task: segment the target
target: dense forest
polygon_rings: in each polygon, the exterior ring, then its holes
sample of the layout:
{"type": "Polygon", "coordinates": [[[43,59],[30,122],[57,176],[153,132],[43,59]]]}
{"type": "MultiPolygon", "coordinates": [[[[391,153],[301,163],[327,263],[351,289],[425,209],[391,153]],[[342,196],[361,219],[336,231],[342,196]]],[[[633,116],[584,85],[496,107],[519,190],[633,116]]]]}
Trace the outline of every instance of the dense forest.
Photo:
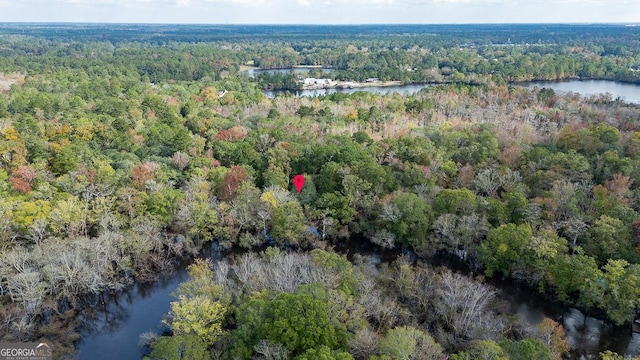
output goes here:
{"type": "MultiPolygon", "coordinates": [[[[507,278],[552,300],[576,307],[618,326],[630,327],[640,308],[640,106],[604,95],[585,98],[548,89],[518,87],[516,81],[580,78],[640,82],[640,28],[622,26],[405,26],[361,27],[105,25],[0,25],[0,337],[4,341],[53,341],[59,358],[72,358],[80,329],[106,294],[125,291],[136,282],[149,282],[172,271],[180,261],[191,261],[190,280],[180,285],[166,321],[170,334],[145,334],[150,359],[489,359],[562,359],[570,350],[561,325],[547,318],[535,329],[509,314],[496,289],[483,281],[488,277],[507,278]],[[299,82],[295,74],[246,76],[245,67],[284,68],[298,65],[333,67],[333,78],[358,81],[371,77],[408,83],[436,83],[415,94],[338,93],[310,98],[287,95],[266,98],[264,88],[293,89],[299,82]],[[472,276],[432,265],[434,258],[452,258],[470,268],[472,276]],[[220,262],[200,258],[201,249],[212,246],[235,251],[220,262]],[[344,242],[368,252],[343,254],[334,249],[344,242]],[[379,263],[370,253],[394,252],[394,261],[379,263]],[[299,194],[291,180],[298,173],[307,179],[299,194]]],[[[607,351],[605,359],[620,358],[607,351]]]]}

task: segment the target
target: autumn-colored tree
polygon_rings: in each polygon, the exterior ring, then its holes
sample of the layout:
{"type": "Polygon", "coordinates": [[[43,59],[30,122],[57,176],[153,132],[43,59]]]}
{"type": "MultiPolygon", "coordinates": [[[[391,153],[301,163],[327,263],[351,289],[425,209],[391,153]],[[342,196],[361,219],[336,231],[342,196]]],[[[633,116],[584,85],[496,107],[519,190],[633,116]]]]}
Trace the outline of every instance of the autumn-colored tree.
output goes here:
{"type": "Polygon", "coordinates": [[[28,165],[25,165],[13,171],[13,175],[10,179],[15,190],[24,193],[29,193],[32,189],[37,173],[36,169],[32,166],[28,165]]]}
{"type": "Polygon", "coordinates": [[[522,148],[518,145],[513,144],[509,146],[504,149],[500,155],[500,159],[505,165],[511,169],[515,170],[519,168],[523,163],[524,159],[522,153],[522,148]]]}
{"type": "Polygon", "coordinates": [[[224,141],[236,141],[244,139],[246,135],[242,127],[236,126],[229,129],[219,131],[214,137],[215,140],[224,141]]]}
{"type": "Polygon", "coordinates": [[[220,184],[219,198],[226,201],[233,200],[237,196],[237,192],[242,182],[246,179],[248,175],[247,171],[240,166],[234,165],[229,170],[222,181],[221,186],[220,184]]]}
{"type": "Polygon", "coordinates": [[[636,248],[636,252],[640,252],[640,220],[637,220],[632,223],[632,237],[634,244],[636,248]]]}
{"type": "Polygon", "coordinates": [[[571,345],[569,341],[565,336],[564,328],[560,324],[549,318],[545,318],[537,327],[537,338],[542,341],[544,345],[548,347],[550,351],[552,360],[559,360],[563,359],[564,355],[568,353],[571,348],[571,345]]]}
{"type": "Polygon", "coordinates": [[[609,192],[615,196],[618,201],[624,204],[629,205],[631,202],[632,192],[630,188],[634,181],[630,176],[626,176],[618,173],[613,176],[614,179],[606,180],[604,186],[609,192]]]}
{"type": "Polygon", "coordinates": [[[157,163],[148,162],[147,163],[134,165],[131,171],[131,176],[133,180],[133,184],[137,189],[143,190],[147,182],[155,178],[155,174],[159,167],[157,163]]]}

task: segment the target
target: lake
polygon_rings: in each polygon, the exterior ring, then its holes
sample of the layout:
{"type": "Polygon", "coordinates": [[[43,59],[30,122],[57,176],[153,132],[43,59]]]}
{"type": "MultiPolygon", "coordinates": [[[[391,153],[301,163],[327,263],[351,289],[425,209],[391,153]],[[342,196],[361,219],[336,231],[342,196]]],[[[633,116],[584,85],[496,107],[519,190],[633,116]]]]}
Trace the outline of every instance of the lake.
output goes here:
{"type": "MultiPolygon", "coordinates": [[[[602,94],[610,94],[613,99],[620,98],[628,103],[640,104],[640,85],[603,80],[567,80],[569,81],[537,82],[518,83],[513,85],[528,88],[549,88],[560,93],[566,93],[571,92],[579,94],[586,97],[602,94]]],[[[292,94],[298,97],[308,96],[309,97],[321,96],[338,92],[350,94],[360,91],[364,91],[376,94],[384,94],[396,92],[402,95],[408,94],[411,95],[427,87],[434,86],[434,84],[409,84],[404,85],[381,87],[365,87],[345,89],[335,88],[330,89],[308,90],[299,90],[292,94]]],[[[287,91],[265,91],[266,96],[270,98],[287,93],[287,91]]]]}
{"type": "Polygon", "coordinates": [[[640,85],[603,80],[569,80],[568,81],[538,82],[521,83],[516,85],[528,88],[550,88],[557,92],[566,93],[570,92],[577,93],[585,97],[602,94],[610,94],[613,99],[620,98],[629,103],[640,104],[640,85]]]}

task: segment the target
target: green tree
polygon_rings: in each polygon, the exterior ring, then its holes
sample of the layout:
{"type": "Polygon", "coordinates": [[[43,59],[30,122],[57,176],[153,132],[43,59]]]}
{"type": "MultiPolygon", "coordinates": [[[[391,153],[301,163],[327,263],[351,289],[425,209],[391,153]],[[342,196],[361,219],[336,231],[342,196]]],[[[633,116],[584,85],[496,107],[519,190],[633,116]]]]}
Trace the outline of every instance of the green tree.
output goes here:
{"type": "Polygon", "coordinates": [[[603,267],[604,294],[602,296],[600,307],[604,309],[610,319],[615,323],[619,325],[632,321],[640,304],[640,265],[636,264],[631,265],[624,260],[617,260],[609,259],[603,267]]]}
{"type": "Polygon", "coordinates": [[[212,345],[215,341],[222,333],[222,322],[227,308],[219,302],[215,301],[203,296],[197,296],[190,298],[181,295],[178,302],[171,302],[170,319],[169,324],[174,334],[181,335],[197,335],[206,345],[212,345]]]}
{"type": "Polygon", "coordinates": [[[157,339],[151,346],[151,352],[149,356],[144,358],[150,360],[201,360],[207,358],[209,354],[207,350],[207,345],[203,342],[201,338],[195,335],[176,335],[172,336],[163,336],[157,339]]]}
{"type": "Polygon", "coordinates": [[[437,194],[434,201],[433,208],[437,214],[441,214],[448,213],[462,215],[467,215],[475,211],[477,204],[476,197],[470,189],[444,189],[437,194]]]}
{"type": "Polygon", "coordinates": [[[50,214],[51,224],[53,230],[67,236],[77,236],[86,231],[86,222],[88,219],[88,211],[87,206],[82,204],[76,197],[70,197],[56,203],[50,214]]]}
{"type": "Polygon", "coordinates": [[[600,264],[604,264],[609,259],[618,259],[626,257],[630,251],[631,243],[629,227],[624,224],[621,220],[605,215],[601,215],[594,223],[590,232],[590,239],[585,249],[597,259],[600,264]]]}
{"type": "Polygon", "coordinates": [[[301,205],[296,201],[289,201],[272,208],[270,227],[270,234],[277,243],[283,245],[297,245],[302,240],[305,229],[305,218],[301,205]]]}
{"type": "Polygon", "coordinates": [[[509,360],[509,358],[502,348],[497,342],[490,340],[479,340],[474,342],[473,341],[469,350],[463,351],[456,354],[451,354],[449,359],[452,360],[509,360]]]}
{"type": "Polygon", "coordinates": [[[167,187],[164,187],[159,190],[152,193],[145,201],[147,212],[152,218],[158,221],[165,226],[168,226],[172,224],[176,215],[180,201],[184,198],[184,194],[180,190],[167,187]]]}
{"type": "Polygon", "coordinates": [[[490,231],[487,236],[486,240],[481,243],[479,250],[480,261],[484,265],[486,274],[492,276],[496,271],[502,273],[504,277],[509,275],[515,262],[519,260],[532,236],[532,228],[527,224],[517,225],[510,223],[499,227],[490,231]]]}
{"type": "Polygon", "coordinates": [[[499,343],[510,360],[528,360],[532,359],[551,360],[551,355],[549,350],[539,339],[527,339],[519,341],[503,340],[499,342],[499,343]]]}
{"type": "Polygon", "coordinates": [[[246,359],[250,357],[256,344],[263,339],[275,343],[282,343],[294,356],[303,354],[310,349],[318,349],[325,346],[331,349],[339,349],[341,343],[345,339],[339,339],[336,330],[331,323],[327,310],[327,304],[305,293],[278,293],[273,300],[266,300],[255,296],[240,305],[236,313],[237,329],[232,332],[232,357],[246,359]]]}
{"type": "Polygon", "coordinates": [[[353,356],[347,352],[338,350],[331,350],[328,346],[323,346],[317,349],[309,349],[301,355],[294,358],[294,360],[353,360],[353,356]]]}
{"type": "Polygon", "coordinates": [[[27,233],[29,228],[34,222],[38,220],[46,222],[47,218],[51,211],[51,207],[48,201],[40,200],[33,201],[24,201],[20,202],[11,210],[10,215],[11,221],[18,229],[24,233],[27,233]]]}
{"type": "Polygon", "coordinates": [[[416,358],[438,360],[444,356],[442,347],[427,333],[413,327],[403,326],[390,330],[380,344],[380,353],[389,356],[395,360],[407,360],[416,358]]]}
{"type": "Polygon", "coordinates": [[[435,250],[430,247],[428,242],[431,223],[432,211],[431,206],[416,194],[403,192],[399,192],[383,209],[381,217],[384,222],[386,228],[393,233],[400,242],[422,252],[427,252],[435,250]]]}

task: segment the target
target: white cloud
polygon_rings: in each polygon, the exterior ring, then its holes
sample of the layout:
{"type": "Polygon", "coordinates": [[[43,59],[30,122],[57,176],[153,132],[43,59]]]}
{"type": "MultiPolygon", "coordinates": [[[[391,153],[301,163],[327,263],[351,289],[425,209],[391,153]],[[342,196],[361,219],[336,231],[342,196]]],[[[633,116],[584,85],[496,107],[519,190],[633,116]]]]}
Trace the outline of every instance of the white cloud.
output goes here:
{"type": "MultiPolygon", "coordinates": [[[[261,5],[259,6],[271,4],[273,2],[270,0],[196,0],[196,2],[200,2],[220,4],[235,5],[251,6],[252,5],[261,5]]],[[[197,6],[199,4],[193,4],[197,6]]]]}

